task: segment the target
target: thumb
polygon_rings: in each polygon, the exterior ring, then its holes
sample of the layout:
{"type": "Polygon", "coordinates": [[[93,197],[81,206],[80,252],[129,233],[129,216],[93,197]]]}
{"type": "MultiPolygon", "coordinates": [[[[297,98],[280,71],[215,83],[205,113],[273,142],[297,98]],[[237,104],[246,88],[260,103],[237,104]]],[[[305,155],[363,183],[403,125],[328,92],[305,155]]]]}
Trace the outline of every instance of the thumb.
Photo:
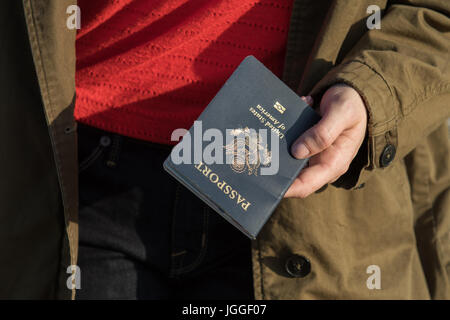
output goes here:
{"type": "Polygon", "coordinates": [[[338,110],[342,109],[337,107],[338,102],[326,102],[331,104],[325,108],[321,105],[321,110],[327,110],[322,116],[321,120],[315,125],[302,134],[292,145],[291,150],[293,156],[299,159],[303,159],[319,153],[332,145],[345,128],[345,122],[342,118],[342,113],[338,110]],[[332,105],[336,103],[336,106],[332,105]]]}

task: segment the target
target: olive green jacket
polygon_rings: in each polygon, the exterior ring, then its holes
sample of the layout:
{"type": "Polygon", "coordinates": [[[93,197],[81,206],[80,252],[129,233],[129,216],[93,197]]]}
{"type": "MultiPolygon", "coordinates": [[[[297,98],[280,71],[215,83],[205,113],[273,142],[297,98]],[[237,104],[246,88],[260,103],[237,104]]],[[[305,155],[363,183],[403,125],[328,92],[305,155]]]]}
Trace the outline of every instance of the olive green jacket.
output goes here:
{"type": "MultiPolygon", "coordinates": [[[[321,92],[333,83],[347,83],[356,89],[364,99],[369,115],[367,138],[346,174],[333,184],[304,199],[284,199],[253,244],[253,263],[255,295],[257,299],[283,299],[352,298],[369,299],[450,298],[450,149],[445,121],[450,115],[450,69],[449,65],[450,29],[450,0],[295,0],[291,21],[283,80],[300,94],[312,93],[318,100],[321,92]],[[368,30],[366,23],[369,5],[378,5],[382,10],[381,29],[368,30]]],[[[66,27],[67,9],[77,0],[0,0],[0,197],[0,298],[71,298],[76,291],[66,288],[71,265],[76,265],[77,247],[77,154],[76,123],[73,116],[75,96],[75,31],[66,27]]]]}

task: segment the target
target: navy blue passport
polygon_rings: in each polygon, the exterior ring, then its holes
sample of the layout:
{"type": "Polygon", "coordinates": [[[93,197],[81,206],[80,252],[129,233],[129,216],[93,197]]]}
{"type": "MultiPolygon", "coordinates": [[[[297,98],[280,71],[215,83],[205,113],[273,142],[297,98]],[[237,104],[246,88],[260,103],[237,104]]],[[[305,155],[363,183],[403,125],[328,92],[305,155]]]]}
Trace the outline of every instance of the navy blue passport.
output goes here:
{"type": "Polygon", "coordinates": [[[320,119],[319,115],[259,61],[252,56],[248,56],[240,64],[179,143],[174,148],[164,163],[165,170],[251,239],[255,239],[259,232],[273,212],[294,180],[307,163],[308,159],[297,160],[291,155],[290,148],[295,139],[320,119]]]}

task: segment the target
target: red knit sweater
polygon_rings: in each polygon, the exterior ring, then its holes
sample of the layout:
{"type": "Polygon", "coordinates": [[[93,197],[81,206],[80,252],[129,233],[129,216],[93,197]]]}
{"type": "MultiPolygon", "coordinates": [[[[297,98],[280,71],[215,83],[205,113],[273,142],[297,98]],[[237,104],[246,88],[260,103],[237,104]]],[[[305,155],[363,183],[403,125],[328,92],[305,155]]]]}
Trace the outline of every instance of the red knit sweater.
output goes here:
{"type": "Polygon", "coordinates": [[[292,0],[82,0],[78,0],[82,19],[76,42],[77,58],[76,86],[77,94],[75,116],[78,121],[101,129],[144,140],[160,143],[169,144],[172,131],[177,128],[189,128],[245,56],[254,55],[276,74],[281,77],[283,65],[292,0]]]}

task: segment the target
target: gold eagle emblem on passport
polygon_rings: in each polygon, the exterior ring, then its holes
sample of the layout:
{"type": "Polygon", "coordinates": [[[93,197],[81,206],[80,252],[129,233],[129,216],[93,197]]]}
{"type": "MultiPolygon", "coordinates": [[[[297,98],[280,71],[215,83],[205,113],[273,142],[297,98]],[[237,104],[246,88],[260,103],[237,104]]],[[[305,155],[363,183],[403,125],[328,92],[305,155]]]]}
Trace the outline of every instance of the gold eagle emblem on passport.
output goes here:
{"type": "Polygon", "coordinates": [[[285,112],[286,108],[277,101],[276,101],[274,105],[273,106],[274,108],[282,114],[285,112]]]}
{"type": "Polygon", "coordinates": [[[230,134],[237,138],[235,139],[224,147],[227,155],[233,155],[233,160],[230,165],[231,169],[237,173],[242,173],[246,172],[250,175],[258,176],[258,168],[261,166],[268,166],[271,161],[271,153],[268,149],[267,145],[256,131],[245,127],[246,128],[233,129],[230,134]]]}

